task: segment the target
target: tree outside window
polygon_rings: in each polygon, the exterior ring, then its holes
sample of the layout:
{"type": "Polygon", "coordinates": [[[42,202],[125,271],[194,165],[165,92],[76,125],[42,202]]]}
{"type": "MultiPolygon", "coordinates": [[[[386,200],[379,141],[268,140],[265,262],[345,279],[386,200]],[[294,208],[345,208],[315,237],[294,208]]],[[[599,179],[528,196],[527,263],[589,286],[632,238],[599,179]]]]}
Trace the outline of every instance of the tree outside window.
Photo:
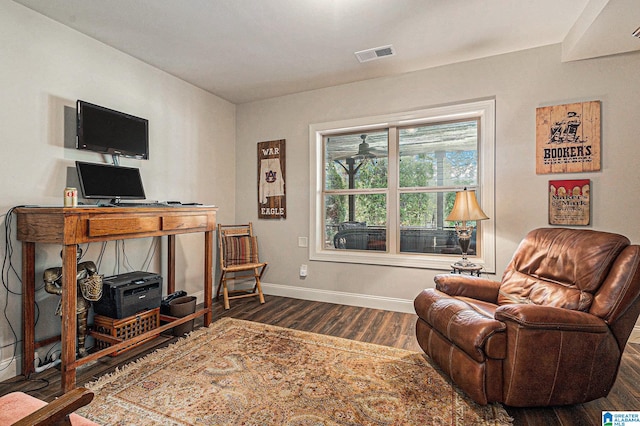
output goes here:
{"type": "Polygon", "coordinates": [[[329,136],[325,138],[325,249],[387,251],[389,246],[387,229],[390,217],[397,217],[397,226],[400,244],[395,246],[398,252],[449,254],[459,251],[453,225],[444,220],[453,206],[456,188],[463,186],[471,188],[478,185],[478,119],[472,119],[407,127],[329,136]],[[398,175],[396,188],[389,188],[389,162],[394,160],[398,175]],[[396,191],[399,201],[397,207],[388,205],[389,191],[396,191]],[[389,143],[396,145],[395,158],[389,159],[389,143]],[[389,139],[389,134],[396,135],[394,140],[389,139]]]}

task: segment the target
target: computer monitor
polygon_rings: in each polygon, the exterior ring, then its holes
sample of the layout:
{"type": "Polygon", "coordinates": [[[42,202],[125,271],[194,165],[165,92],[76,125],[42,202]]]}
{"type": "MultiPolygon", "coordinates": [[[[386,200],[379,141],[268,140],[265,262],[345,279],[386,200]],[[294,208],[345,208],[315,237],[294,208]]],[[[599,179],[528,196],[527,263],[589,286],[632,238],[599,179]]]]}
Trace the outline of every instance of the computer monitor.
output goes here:
{"type": "Polygon", "coordinates": [[[76,168],[80,182],[81,192],[83,197],[89,199],[109,199],[113,202],[117,202],[121,199],[145,199],[145,192],[139,169],[135,168],[93,163],[80,162],[76,161],[76,168]]]}

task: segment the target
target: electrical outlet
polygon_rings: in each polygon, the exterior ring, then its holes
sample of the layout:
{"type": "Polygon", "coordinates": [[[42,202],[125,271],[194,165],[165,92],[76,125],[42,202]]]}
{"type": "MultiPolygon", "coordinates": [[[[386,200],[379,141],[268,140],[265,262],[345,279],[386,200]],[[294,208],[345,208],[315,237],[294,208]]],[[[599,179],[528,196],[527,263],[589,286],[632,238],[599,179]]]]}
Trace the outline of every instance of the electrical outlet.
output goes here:
{"type": "Polygon", "coordinates": [[[300,277],[306,277],[308,273],[307,265],[305,264],[301,264],[299,273],[300,277]]]}

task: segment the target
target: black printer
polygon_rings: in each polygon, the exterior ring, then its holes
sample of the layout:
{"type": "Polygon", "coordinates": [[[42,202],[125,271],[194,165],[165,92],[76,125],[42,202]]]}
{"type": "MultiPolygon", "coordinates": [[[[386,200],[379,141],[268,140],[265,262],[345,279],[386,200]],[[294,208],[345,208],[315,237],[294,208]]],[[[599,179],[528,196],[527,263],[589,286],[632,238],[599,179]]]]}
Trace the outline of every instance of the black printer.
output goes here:
{"type": "Polygon", "coordinates": [[[117,319],[125,318],[140,312],[160,307],[162,295],[162,277],[157,274],[139,271],[136,271],[103,278],[103,293],[101,299],[93,303],[95,313],[101,315],[117,319]]]}

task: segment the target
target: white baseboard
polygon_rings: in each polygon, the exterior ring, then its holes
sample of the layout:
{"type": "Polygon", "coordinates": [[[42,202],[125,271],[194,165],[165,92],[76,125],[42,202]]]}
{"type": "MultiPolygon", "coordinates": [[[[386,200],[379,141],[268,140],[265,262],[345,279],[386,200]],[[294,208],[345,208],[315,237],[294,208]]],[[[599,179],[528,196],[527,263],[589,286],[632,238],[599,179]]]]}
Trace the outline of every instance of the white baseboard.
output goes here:
{"type": "MultiPolygon", "coordinates": [[[[18,355],[14,358],[5,359],[0,361],[0,381],[4,381],[16,377],[22,363],[21,360],[21,356],[18,355]]],[[[13,353],[13,347],[9,347],[4,349],[10,349],[13,353]]]]}
{"type": "Polygon", "coordinates": [[[262,286],[264,294],[315,301],[370,308],[405,313],[415,313],[412,300],[376,296],[334,291],[323,290],[266,283],[262,282],[262,286]]]}
{"type": "MultiPolygon", "coordinates": [[[[343,292],[314,289],[302,287],[296,287],[262,282],[262,286],[264,294],[307,300],[363,307],[406,313],[415,313],[413,305],[413,300],[408,300],[343,292]]],[[[188,295],[192,296],[196,296],[198,304],[204,302],[204,291],[194,292],[188,295]]]]}
{"type": "MultiPolygon", "coordinates": [[[[196,304],[204,303],[204,290],[189,294],[191,296],[195,296],[197,300],[196,299],[196,304]]],[[[215,295],[214,293],[214,297],[215,299],[215,295]]]]}

